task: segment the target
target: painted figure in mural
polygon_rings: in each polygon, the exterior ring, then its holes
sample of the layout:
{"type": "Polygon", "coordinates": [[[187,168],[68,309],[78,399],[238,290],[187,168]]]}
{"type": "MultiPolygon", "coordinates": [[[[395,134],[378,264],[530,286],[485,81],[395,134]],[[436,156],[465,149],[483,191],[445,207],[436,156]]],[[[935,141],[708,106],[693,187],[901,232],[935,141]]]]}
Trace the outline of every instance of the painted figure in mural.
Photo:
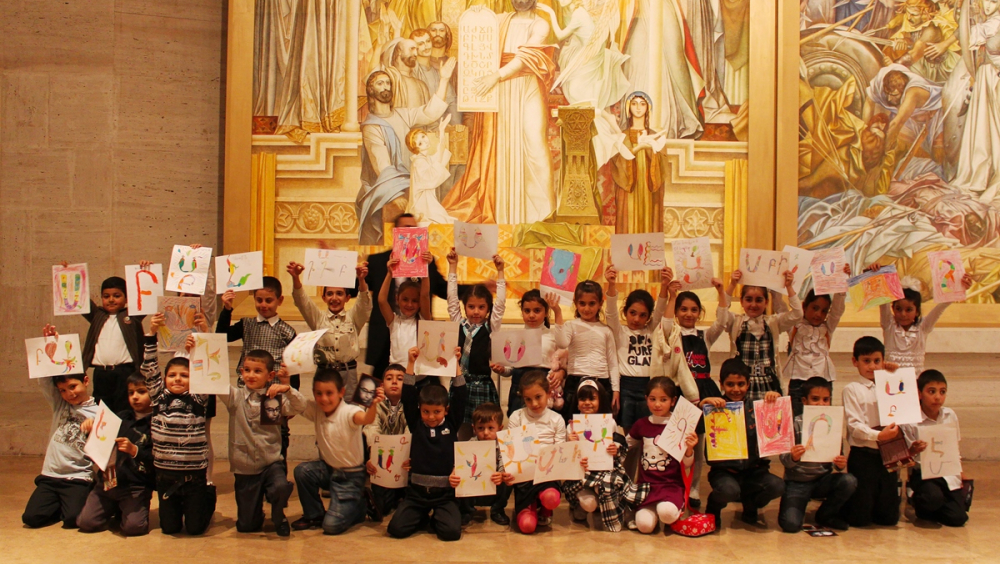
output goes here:
{"type": "Polygon", "coordinates": [[[616,218],[615,233],[644,233],[663,232],[663,179],[664,165],[660,151],[664,147],[665,139],[651,130],[649,125],[652,102],[647,94],[635,91],[627,97],[623,105],[622,128],[626,135],[625,144],[632,154],[631,160],[619,154],[612,158],[612,176],[615,184],[616,218]]]}
{"type": "Polygon", "coordinates": [[[380,67],[380,57],[386,45],[392,40],[400,37],[403,25],[402,21],[398,15],[391,9],[389,0],[362,0],[364,15],[367,26],[363,26],[359,35],[359,52],[363,57],[364,66],[360,69],[363,77],[368,71],[380,67]]]}
{"type": "Polygon", "coordinates": [[[424,81],[417,77],[417,45],[414,40],[406,38],[398,38],[387,44],[381,56],[381,69],[389,74],[393,80],[394,90],[393,106],[397,108],[411,108],[420,107],[426,104],[430,98],[430,92],[424,81]]]}
{"type": "Polygon", "coordinates": [[[291,45],[294,11],[293,0],[257,0],[256,7],[254,58],[254,95],[253,116],[276,116],[275,106],[287,68],[291,45]]]}
{"type": "Polygon", "coordinates": [[[954,10],[942,2],[943,8],[929,0],[907,0],[901,5],[902,11],[890,21],[887,27],[891,32],[892,45],[884,48],[884,65],[897,63],[909,68],[916,73],[930,81],[941,84],[946,81],[960,59],[957,31],[958,25],[954,17],[954,10]]]}
{"type": "Polygon", "coordinates": [[[432,22],[440,20],[441,16],[441,0],[389,0],[390,7],[401,19],[403,24],[402,29],[402,36],[408,36],[415,29],[426,28],[432,22]]]}
{"type": "Polygon", "coordinates": [[[437,147],[434,153],[430,153],[431,139],[423,128],[412,128],[406,137],[406,146],[412,153],[410,168],[410,194],[406,212],[413,214],[420,226],[426,226],[432,223],[451,224],[454,220],[441,205],[437,198],[437,187],[451,177],[448,165],[451,154],[448,148],[448,136],[445,130],[449,123],[451,117],[447,115],[439,122],[437,147]]]}
{"type": "MultiPolygon", "coordinates": [[[[863,118],[867,123],[875,113],[884,113],[889,115],[890,119],[885,138],[885,151],[896,150],[900,134],[905,132],[906,136],[903,141],[909,146],[915,143],[924,147],[927,154],[933,154],[935,147],[940,148],[941,121],[941,87],[929,81],[902,65],[891,64],[881,69],[872,80],[866,92],[868,98],[865,106],[863,118]]],[[[926,161],[927,169],[919,172],[940,172],[940,167],[931,161],[926,161]]],[[[919,162],[910,160],[916,166],[919,162]]]]}
{"type": "Polygon", "coordinates": [[[430,34],[431,38],[432,51],[430,57],[431,64],[438,68],[448,58],[452,43],[452,32],[449,26],[445,22],[437,21],[431,23],[427,28],[430,34]]]}

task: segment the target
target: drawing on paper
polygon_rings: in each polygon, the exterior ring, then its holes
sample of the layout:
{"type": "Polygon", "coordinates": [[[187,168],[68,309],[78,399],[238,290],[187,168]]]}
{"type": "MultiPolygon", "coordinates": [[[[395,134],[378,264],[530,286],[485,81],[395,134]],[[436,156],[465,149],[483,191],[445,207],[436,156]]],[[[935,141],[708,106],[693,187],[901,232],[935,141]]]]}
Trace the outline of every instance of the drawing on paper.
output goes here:
{"type": "Polygon", "coordinates": [[[149,315],[157,311],[159,296],[163,295],[162,278],[162,264],[153,264],[144,269],[137,265],[130,265],[125,267],[127,295],[131,298],[128,300],[129,316],[149,315]]]}
{"type": "Polygon", "coordinates": [[[960,439],[957,428],[953,425],[918,426],[919,439],[927,444],[927,448],[920,455],[922,475],[923,479],[929,479],[948,476],[960,476],[962,472],[961,458],[959,450],[959,443],[960,439]]]}
{"type": "Polygon", "coordinates": [[[303,283],[307,285],[325,287],[355,288],[357,280],[355,268],[358,262],[358,253],[354,251],[345,251],[321,249],[305,249],[304,259],[303,283]]]}
{"type": "Polygon", "coordinates": [[[102,401],[99,405],[99,409],[94,419],[93,426],[84,446],[84,453],[94,461],[102,471],[106,469],[111,458],[116,448],[116,440],[122,421],[108,406],[102,401]]]}
{"type": "Polygon", "coordinates": [[[316,331],[299,333],[292,342],[287,345],[282,355],[282,359],[289,374],[300,374],[314,371],[316,367],[314,356],[314,348],[319,339],[326,333],[327,329],[321,329],[316,331]]]}
{"type": "Polygon", "coordinates": [[[400,260],[392,275],[398,277],[406,276],[415,277],[427,277],[427,264],[423,258],[423,253],[429,250],[429,235],[426,227],[411,227],[407,228],[393,228],[393,256],[400,260]]]}
{"type": "Polygon", "coordinates": [[[835,457],[840,455],[842,451],[843,425],[843,407],[823,406],[803,406],[802,422],[803,421],[801,440],[806,452],[802,456],[802,462],[832,462],[835,457]]]}
{"type": "Polygon", "coordinates": [[[403,468],[403,463],[410,458],[410,435],[375,435],[370,446],[370,459],[376,467],[376,473],[371,479],[372,483],[383,487],[397,489],[407,486],[409,472],[403,468]]]}
{"type": "Polygon", "coordinates": [[[922,418],[918,397],[916,393],[916,375],[913,367],[904,367],[892,372],[881,370],[875,371],[875,389],[880,418],[880,424],[886,426],[892,423],[900,424],[919,423],[922,418]]]}
{"type": "Polygon", "coordinates": [[[743,273],[741,282],[745,285],[764,287],[777,290],[784,288],[784,279],[783,272],[787,270],[789,258],[787,254],[782,252],[754,249],[743,249],[740,254],[740,269],[743,273]]]}
{"type": "Polygon", "coordinates": [[[664,250],[663,233],[637,233],[635,234],[616,234],[611,236],[611,259],[616,268],[621,271],[658,270],[662,269],[666,264],[664,250]]]}
{"type": "Polygon", "coordinates": [[[705,421],[707,459],[712,460],[731,460],[746,459],[748,455],[747,441],[743,402],[727,402],[724,408],[716,408],[710,405],[703,406],[705,421]]]}
{"type": "Polygon", "coordinates": [[[492,495],[496,493],[496,486],[491,480],[492,475],[496,470],[497,445],[495,441],[467,441],[465,442],[456,442],[454,446],[455,467],[454,472],[461,480],[456,490],[456,497],[462,497],[492,495]]]}
{"type": "Polygon", "coordinates": [[[466,256],[485,260],[489,260],[498,252],[499,234],[499,227],[494,224],[473,224],[456,221],[453,228],[454,232],[454,240],[456,252],[461,256],[466,256]]]}
{"type": "Polygon", "coordinates": [[[159,349],[167,351],[183,351],[186,337],[194,332],[194,316],[198,313],[200,306],[200,299],[191,297],[160,296],[159,301],[159,311],[164,314],[164,325],[158,330],[159,349]]]}
{"type": "Polygon", "coordinates": [[[226,335],[221,333],[193,333],[195,345],[191,352],[190,363],[190,388],[192,394],[228,394],[230,390],[229,373],[229,362],[226,335]]]}
{"type": "Polygon", "coordinates": [[[491,344],[491,360],[496,363],[512,367],[537,366],[544,364],[541,346],[542,336],[542,329],[516,329],[498,331],[492,335],[491,344]]]}
{"type": "Polygon", "coordinates": [[[540,281],[540,286],[543,292],[548,291],[553,291],[565,299],[571,301],[578,279],[582,255],[566,250],[547,247],[545,251],[540,281]]]}
{"type": "Polygon", "coordinates": [[[815,252],[810,265],[814,289],[817,295],[829,295],[846,292],[849,288],[849,276],[843,271],[846,260],[843,248],[835,247],[815,252]]]}
{"type": "Polygon", "coordinates": [[[772,402],[760,400],[754,402],[758,448],[761,457],[773,456],[789,452],[794,444],[794,435],[791,397],[783,396],[772,402]]]}
{"type": "Polygon", "coordinates": [[[216,257],[215,262],[217,276],[216,281],[216,293],[221,294],[229,290],[239,291],[244,290],[255,290],[263,287],[263,254],[260,250],[253,252],[234,254],[216,257]]]}
{"type": "Polygon", "coordinates": [[[65,266],[57,265],[52,266],[52,278],[54,315],[60,316],[90,313],[91,304],[89,292],[89,281],[87,263],[82,263],[65,266]]]}
{"type": "Polygon", "coordinates": [[[714,267],[711,254],[710,241],[708,237],[700,237],[691,239],[680,239],[672,242],[672,250],[674,257],[674,273],[675,279],[680,281],[683,290],[691,290],[711,287],[711,280],[714,275],[714,267]]]}
{"type": "Polygon", "coordinates": [[[581,463],[584,453],[579,442],[573,441],[544,446],[539,449],[536,468],[533,480],[535,484],[554,481],[567,480],[581,480],[585,476],[581,463]]]}
{"type": "Polygon", "coordinates": [[[166,289],[181,293],[200,294],[204,293],[213,249],[205,247],[193,248],[181,245],[175,245],[172,250],[170,264],[166,280],[166,289]]]}
{"type": "Polygon", "coordinates": [[[930,252],[926,255],[930,266],[934,302],[940,303],[962,301],[966,300],[966,290],[962,283],[962,278],[966,275],[959,250],[953,250],[947,251],[930,252]]]}
{"type": "Polygon", "coordinates": [[[852,302],[857,306],[859,311],[891,302],[904,297],[903,292],[895,266],[889,265],[874,271],[866,272],[849,279],[849,295],[852,302]]]}
{"type": "Polygon", "coordinates": [[[504,430],[497,433],[497,439],[500,450],[505,472],[512,474],[516,483],[532,480],[534,476],[539,444],[536,430],[534,425],[522,425],[522,426],[504,430]]]}
{"type": "Polygon", "coordinates": [[[419,320],[417,329],[418,335],[418,347],[420,351],[415,363],[414,369],[418,374],[454,377],[456,373],[458,361],[453,353],[458,344],[458,338],[459,324],[451,321],[437,321],[419,320]]]}
{"type": "MultiPolygon", "coordinates": [[[[787,269],[793,274],[793,282],[792,286],[800,297],[807,293],[811,280],[811,264],[814,252],[789,245],[785,245],[781,252],[788,254],[788,265],[787,269]]],[[[785,296],[786,290],[783,288],[777,291],[785,296]]]]}
{"type": "Polygon", "coordinates": [[[677,400],[672,413],[660,435],[654,438],[654,444],[677,460],[683,460],[686,449],[685,440],[689,434],[695,431],[702,414],[701,410],[681,395],[677,400]]]}
{"type": "Polygon", "coordinates": [[[570,424],[572,431],[576,433],[584,448],[588,459],[588,469],[596,471],[612,470],[614,459],[607,451],[608,447],[613,443],[616,424],[611,414],[575,414],[570,424]]]}

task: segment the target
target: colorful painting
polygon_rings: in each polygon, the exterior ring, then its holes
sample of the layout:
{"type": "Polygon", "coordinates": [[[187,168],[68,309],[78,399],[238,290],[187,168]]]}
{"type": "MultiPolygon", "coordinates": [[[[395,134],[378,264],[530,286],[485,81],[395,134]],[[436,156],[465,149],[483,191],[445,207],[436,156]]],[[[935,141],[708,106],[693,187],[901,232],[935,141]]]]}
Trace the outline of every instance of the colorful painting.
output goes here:
{"type": "Polygon", "coordinates": [[[617,429],[617,425],[611,414],[576,414],[570,422],[571,431],[576,433],[579,441],[584,450],[584,455],[588,460],[588,470],[601,471],[612,470],[614,465],[614,458],[607,451],[608,447],[614,443],[614,435],[617,429]]]}
{"type": "Polygon", "coordinates": [[[26,339],[25,342],[28,362],[29,378],[39,378],[70,374],[83,374],[82,350],[80,346],[79,336],[75,334],[64,334],[55,339],[45,337],[26,339]]]}
{"type": "Polygon", "coordinates": [[[497,432],[497,440],[505,472],[514,475],[514,483],[532,481],[535,473],[537,455],[540,448],[535,425],[523,425],[497,432]]]}
{"type": "Polygon", "coordinates": [[[376,474],[371,477],[371,483],[382,487],[396,489],[406,487],[408,483],[409,472],[402,465],[410,459],[411,436],[407,434],[403,435],[375,435],[372,439],[369,460],[376,466],[376,474]]]}
{"type": "Polygon", "coordinates": [[[544,362],[542,348],[542,329],[517,329],[499,331],[491,335],[492,362],[511,367],[521,367],[542,366],[544,362]]]}
{"type": "Polygon", "coordinates": [[[775,290],[784,288],[785,284],[783,274],[789,267],[789,256],[784,252],[754,249],[741,249],[740,256],[739,269],[742,273],[741,284],[746,285],[763,287],[775,290]]]}
{"type": "Polygon", "coordinates": [[[955,250],[946,251],[928,252],[927,257],[931,272],[931,284],[933,291],[933,300],[938,303],[965,301],[966,297],[966,290],[962,283],[962,279],[965,275],[965,271],[959,251],[955,250]]]}
{"type": "Polygon", "coordinates": [[[52,266],[53,307],[54,315],[59,316],[83,314],[90,313],[91,303],[89,291],[89,281],[87,263],[82,263],[64,266],[60,265],[52,266]]]}
{"type": "Polygon", "coordinates": [[[815,252],[810,265],[815,293],[819,295],[830,295],[847,292],[849,288],[849,277],[844,271],[846,259],[843,247],[833,247],[815,252]]]}
{"type": "Polygon", "coordinates": [[[844,408],[831,406],[803,406],[802,422],[801,443],[805,448],[805,452],[802,456],[802,462],[808,462],[831,463],[835,457],[842,455],[842,448],[844,428],[844,408]]]}
{"type": "MultiPolygon", "coordinates": [[[[788,270],[792,272],[793,276],[793,287],[799,297],[803,299],[808,290],[811,279],[811,273],[810,266],[814,253],[810,251],[789,245],[785,245],[781,252],[788,254],[788,270]]],[[[777,291],[783,295],[787,295],[785,288],[777,291]]]]}
{"type": "Polygon", "coordinates": [[[294,340],[286,346],[283,352],[282,359],[289,374],[298,374],[314,372],[316,368],[314,356],[314,351],[316,344],[321,337],[326,333],[327,329],[322,329],[315,331],[298,333],[294,340]]]}
{"type": "Polygon", "coordinates": [[[709,237],[700,237],[699,238],[674,240],[671,245],[674,259],[674,278],[680,282],[683,290],[694,290],[704,288],[708,288],[712,286],[711,280],[714,275],[714,268],[709,237]]]}
{"type": "Polygon", "coordinates": [[[461,481],[455,489],[455,496],[461,498],[494,495],[496,494],[496,485],[491,481],[492,475],[496,471],[497,449],[497,441],[466,441],[454,443],[454,458],[455,462],[454,473],[460,477],[461,481]]]}
{"type": "Polygon", "coordinates": [[[748,459],[747,433],[743,402],[727,402],[724,408],[716,408],[710,405],[704,405],[706,457],[710,461],[735,460],[748,459]]]}
{"type": "Polygon", "coordinates": [[[898,425],[919,423],[922,419],[922,414],[919,401],[915,371],[913,367],[902,367],[893,372],[882,370],[875,371],[875,389],[881,426],[887,426],[894,423],[898,425]]]}
{"type": "Polygon", "coordinates": [[[393,256],[399,259],[399,263],[393,273],[393,277],[427,277],[427,264],[423,258],[423,253],[429,250],[429,235],[426,227],[410,227],[406,228],[393,228],[393,256]]]}
{"type": "MultiPolygon", "coordinates": [[[[171,254],[171,258],[165,285],[165,290],[183,293],[201,295],[205,292],[212,254],[212,249],[207,247],[192,248],[188,246],[174,245],[171,254]]],[[[217,270],[217,278],[225,278],[224,273],[217,270]]]]}
{"type": "Polygon", "coordinates": [[[759,455],[764,458],[790,452],[795,443],[791,397],[783,396],[772,402],[758,400],[754,402],[754,407],[759,455]]]}
{"type": "Polygon", "coordinates": [[[122,421],[102,400],[97,413],[94,418],[92,428],[84,447],[84,453],[103,471],[107,469],[108,463],[116,449],[116,442],[122,421]]]}
{"type": "Polygon", "coordinates": [[[158,331],[159,351],[184,351],[185,343],[187,336],[193,333],[195,323],[194,316],[200,311],[201,303],[200,298],[190,297],[160,296],[158,300],[158,312],[164,313],[164,325],[158,331]]]}
{"type": "Polygon", "coordinates": [[[358,263],[358,252],[350,251],[319,249],[306,249],[304,257],[303,284],[321,287],[355,288],[357,283],[357,276],[356,267],[358,263]]]}
{"type": "Polygon", "coordinates": [[[685,443],[688,435],[696,431],[697,425],[702,416],[702,411],[681,395],[677,401],[662,433],[654,439],[654,444],[676,460],[683,460],[687,447],[685,443]]]}
{"type": "Polygon", "coordinates": [[[263,287],[263,253],[259,251],[219,256],[215,258],[216,284],[216,294],[222,294],[229,290],[238,291],[252,291],[263,287]]]}
{"type": "Polygon", "coordinates": [[[920,454],[921,472],[922,479],[930,479],[949,476],[960,476],[962,472],[961,456],[959,450],[959,443],[960,439],[958,429],[953,425],[929,425],[917,427],[919,440],[926,442],[926,449],[920,454]]]}
{"type": "Polygon", "coordinates": [[[195,347],[190,353],[190,394],[207,394],[224,395],[230,392],[228,343],[226,333],[191,333],[195,340],[195,347]]]}
{"type": "Polygon", "coordinates": [[[460,328],[458,322],[419,320],[417,329],[418,341],[417,345],[420,351],[414,366],[415,373],[423,375],[433,375],[451,377],[456,376],[458,360],[455,356],[455,349],[458,345],[459,332],[460,328]]]}
{"type": "Polygon", "coordinates": [[[585,477],[581,461],[586,451],[579,441],[573,441],[543,446],[539,448],[535,472],[533,478],[533,483],[538,484],[555,481],[572,480],[581,480],[585,477]]]}
{"type": "Polygon", "coordinates": [[[573,294],[578,281],[581,260],[582,256],[571,251],[547,247],[545,251],[540,282],[540,286],[543,293],[550,291],[556,293],[569,303],[573,301],[573,294]]]}
{"type": "Polygon", "coordinates": [[[128,301],[128,312],[130,316],[138,316],[151,315],[157,312],[158,304],[158,298],[163,295],[163,271],[162,264],[153,264],[144,269],[137,265],[125,265],[125,276],[128,301]]]}
{"type": "Polygon", "coordinates": [[[666,265],[663,232],[659,233],[617,234],[611,236],[611,261],[619,271],[633,271],[662,270],[666,265]]]}
{"type": "Polygon", "coordinates": [[[855,304],[859,311],[889,303],[904,297],[903,290],[895,266],[889,265],[874,271],[865,272],[849,279],[849,295],[851,302],[855,304]]]}
{"type": "Polygon", "coordinates": [[[494,224],[474,224],[457,221],[454,224],[454,245],[458,255],[487,260],[492,260],[493,256],[497,254],[499,242],[499,227],[494,224]]]}

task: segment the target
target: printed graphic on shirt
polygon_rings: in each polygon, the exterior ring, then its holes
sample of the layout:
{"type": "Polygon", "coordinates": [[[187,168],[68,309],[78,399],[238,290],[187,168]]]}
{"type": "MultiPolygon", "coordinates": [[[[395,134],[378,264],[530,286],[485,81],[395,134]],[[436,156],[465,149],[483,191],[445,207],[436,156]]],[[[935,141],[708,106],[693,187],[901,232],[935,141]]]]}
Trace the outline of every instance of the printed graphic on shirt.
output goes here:
{"type": "Polygon", "coordinates": [[[655,437],[643,437],[643,444],[642,468],[647,471],[651,470],[656,471],[665,471],[669,464],[669,457],[666,452],[654,444],[655,437]]]}
{"type": "Polygon", "coordinates": [[[646,335],[639,334],[629,336],[629,345],[627,355],[627,363],[631,366],[649,366],[652,350],[652,340],[646,335]]]}
{"type": "Polygon", "coordinates": [[[53,436],[53,440],[57,443],[77,448],[82,450],[86,443],[87,436],[80,430],[80,426],[84,420],[84,417],[75,413],[71,413],[64,424],[57,428],[53,436]]]}

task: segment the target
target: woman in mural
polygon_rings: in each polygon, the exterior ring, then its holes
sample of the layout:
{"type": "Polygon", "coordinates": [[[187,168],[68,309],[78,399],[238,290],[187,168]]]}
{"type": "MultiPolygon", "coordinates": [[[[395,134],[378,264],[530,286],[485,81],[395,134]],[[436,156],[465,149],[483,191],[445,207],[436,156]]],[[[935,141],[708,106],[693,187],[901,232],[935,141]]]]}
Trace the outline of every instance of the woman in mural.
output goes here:
{"type": "Polygon", "coordinates": [[[627,97],[623,109],[623,131],[626,135],[624,142],[634,157],[629,159],[617,154],[612,159],[612,176],[616,186],[615,195],[617,212],[616,225],[617,234],[663,232],[663,176],[662,155],[658,153],[666,143],[661,134],[654,134],[649,127],[649,116],[652,104],[648,95],[642,92],[634,92],[627,97]]]}

